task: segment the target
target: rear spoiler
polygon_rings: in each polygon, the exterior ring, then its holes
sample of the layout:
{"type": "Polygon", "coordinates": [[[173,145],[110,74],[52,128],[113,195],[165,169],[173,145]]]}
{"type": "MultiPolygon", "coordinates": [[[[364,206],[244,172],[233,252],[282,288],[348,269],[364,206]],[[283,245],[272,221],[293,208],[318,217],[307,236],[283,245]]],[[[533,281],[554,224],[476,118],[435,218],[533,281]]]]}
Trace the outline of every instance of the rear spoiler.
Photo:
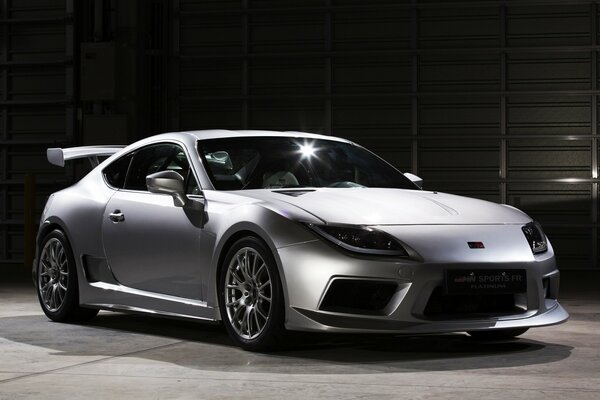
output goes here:
{"type": "Polygon", "coordinates": [[[88,146],[65,148],[47,148],[47,158],[50,163],[57,166],[64,167],[65,161],[75,159],[84,158],[88,158],[92,166],[95,167],[99,164],[98,156],[109,156],[116,153],[125,147],[125,145],[104,145],[100,146],[88,146]]]}

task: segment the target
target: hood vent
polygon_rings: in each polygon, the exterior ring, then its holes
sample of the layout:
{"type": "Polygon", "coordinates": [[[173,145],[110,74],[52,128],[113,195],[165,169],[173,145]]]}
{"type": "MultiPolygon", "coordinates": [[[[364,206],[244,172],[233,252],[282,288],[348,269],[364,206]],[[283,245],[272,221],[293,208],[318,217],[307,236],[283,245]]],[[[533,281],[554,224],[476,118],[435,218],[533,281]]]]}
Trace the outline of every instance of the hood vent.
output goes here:
{"type": "Polygon", "coordinates": [[[287,190],[273,191],[273,193],[276,193],[294,197],[297,197],[310,192],[314,192],[316,190],[312,189],[309,189],[311,190],[287,190]]]}

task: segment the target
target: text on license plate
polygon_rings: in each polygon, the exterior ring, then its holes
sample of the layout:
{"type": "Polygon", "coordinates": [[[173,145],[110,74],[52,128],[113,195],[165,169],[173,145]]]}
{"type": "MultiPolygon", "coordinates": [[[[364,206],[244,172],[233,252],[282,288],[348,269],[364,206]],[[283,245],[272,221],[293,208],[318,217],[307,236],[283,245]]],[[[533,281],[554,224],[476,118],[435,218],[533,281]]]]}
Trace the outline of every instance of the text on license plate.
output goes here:
{"type": "Polygon", "coordinates": [[[445,274],[445,285],[446,293],[451,294],[478,294],[521,293],[526,292],[527,285],[526,278],[526,271],[523,269],[513,269],[501,270],[497,269],[491,270],[454,270],[448,269],[445,274]]]}

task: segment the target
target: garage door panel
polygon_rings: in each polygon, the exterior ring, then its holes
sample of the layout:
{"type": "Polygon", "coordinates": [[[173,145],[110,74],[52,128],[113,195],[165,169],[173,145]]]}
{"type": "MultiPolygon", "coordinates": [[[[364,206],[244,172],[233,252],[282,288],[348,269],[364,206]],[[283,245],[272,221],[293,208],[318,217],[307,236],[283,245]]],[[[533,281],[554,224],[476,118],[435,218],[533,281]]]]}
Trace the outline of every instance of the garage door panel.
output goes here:
{"type": "Polygon", "coordinates": [[[254,129],[285,130],[305,130],[311,132],[323,132],[324,110],[320,102],[316,102],[295,100],[282,100],[273,102],[269,101],[255,101],[250,104],[250,115],[249,128],[254,129]]]}
{"type": "Polygon", "coordinates": [[[447,56],[425,55],[419,58],[419,88],[424,91],[491,91],[500,89],[500,69],[499,58],[497,55],[453,56],[447,56]]]}
{"type": "Polygon", "coordinates": [[[180,79],[187,84],[181,86],[180,96],[214,95],[221,95],[242,94],[242,67],[238,61],[223,60],[217,65],[210,63],[202,63],[195,60],[191,61],[184,61],[180,69],[180,79]]]}
{"type": "Polygon", "coordinates": [[[555,250],[557,258],[557,265],[562,270],[588,269],[594,264],[593,257],[593,248],[598,245],[593,240],[593,235],[590,228],[576,227],[567,227],[559,225],[557,226],[546,226],[545,231],[549,238],[555,250]]]}
{"type": "Polygon", "coordinates": [[[387,129],[406,128],[410,126],[410,104],[406,100],[401,101],[390,99],[345,99],[334,101],[333,105],[332,116],[334,127],[338,128],[343,128],[386,127],[387,129]]]}
{"type": "Polygon", "coordinates": [[[300,12],[296,13],[287,13],[279,15],[252,15],[249,35],[250,41],[250,51],[258,53],[265,52],[276,52],[315,51],[324,50],[324,34],[325,20],[324,15],[310,13],[304,14],[300,12]]]}
{"type": "Polygon", "coordinates": [[[591,70],[590,66],[591,58],[591,53],[572,53],[564,54],[556,53],[554,54],[512,54],[507,57],[507,84],[509,90],[568,90],[579,89],[583,90],[591,88],[591,70]]]}
{"type": "Polygon", "coordinates": [[[588,178],[591,174],[591,140],[560,140],[538,139],[530,139],[526,140],[508,140],[508,178],[536,179],[588,178]]]}
{"type": "Polygon", "coordinates": [[[66,128],[64,114],[63,116],[64,109],[60,107],[47,106],[43,109],[21,108],[11,108],[8,114],[8,127],[13,139],[19,139],[27,137],[31,138],[37,134],[42,136],[48,132],[62,132],[62,138],[66,128]]]}
{"type": "Polygon", "coordinates": [[[391,56],[382,55],[371,57],[336,57],[333,61],[333,93],[386,93],[398,91],[403,92],[410,90],[411,86],[411,65],[409,56],[391,56]]]}
{"type": "Polygon", "coordinates": [[[589,44],[590,30],[589,5],[582,4],[564,5],[545,5],[542,12],[539,7],[528,7],[513,6],[508,8],[507,39],[508,44],[512,46],[584,45],[589,44]]]}
{"type": "Polygon", "coordinates": [[[425,136],[430,135],[470,135],[477,136],[489,134],[492,135],[500,133],[500,105],[497,99],[489,98],[480,98],[472,99],[456,97],[451,99],[445,98],[425,98],[420,101],[419,114],[419,133],[425,136]]]}
{"type": "Polygon", "coordinates": [[[182,18],[181,22],[179,51],[183,55],[221,54],[234,53],[239,53],[242,49],[242,44],[241,37],[242,33],[239,19],[234,16],[224,15],[226,16],[213,15],[210,19],[194,16],[182,18]]]}
{"type": "Polygon", "coordinates": [[[508,198],[510,203],[518,207],[540,222],[551,225],[559,223],[570,224],[584,224],[591,219],[592,207],[592,189],[590,184],[582,183],[578,184],[574,183],[547,182],[543,183],[528,182],[512,183],[508,185],[508,198]]]}
{"type": "Polygon", "coordinates": [[[323,93],[325,89],[325,73],[324,75],[325,64],[321,58],[307,58],[309,57],[291,63],[285,59],[254,60],[250,63],[249,72],[249,82],[250,92],[254,94],[281,94],[293,92],[298,94],[315,93],[323,93]]]}
{"type": "Polygon", "coordinates": [[[499,44],[500,25],[499,20],[499,11],[498,7],[456,8],[447,8],[442,7],[421,9],[419,15],[419,45],[424,48],[471,47],[483,47],[488,46],[493,47],[499,44]]]}
{"type": "Polygon", "coordinates": [[[409,27],[410,27],[409,15],[409,10],[395,10],[375,11],[365,10],[361,13],[340,11],[335,13],[332,18],[333,22],[333,28],[332,32],[333,42],[333,48],[336,50],[354,50],[359,49],[366,50],[408,48],[410,37],[409,27]]]}
{"type": "Polygon", "coordinates": [[[180,117],[180,130],[186,130],[209,129],[238,129],[242,124],[243,115],[241,111],[242,107],[240,102],[232,101],[189,101],[181,104],[180,117]]]}
{"type": "Polygon", "coordinates": [[[512,96],[507,99],[507,133],[512,134],[523,134],[566,135],[589,134],[591,130],[591,101],[590,97],[570,96],[561,97],[551,96],[540,97],[536,96],[524,97],[512,96]]]}

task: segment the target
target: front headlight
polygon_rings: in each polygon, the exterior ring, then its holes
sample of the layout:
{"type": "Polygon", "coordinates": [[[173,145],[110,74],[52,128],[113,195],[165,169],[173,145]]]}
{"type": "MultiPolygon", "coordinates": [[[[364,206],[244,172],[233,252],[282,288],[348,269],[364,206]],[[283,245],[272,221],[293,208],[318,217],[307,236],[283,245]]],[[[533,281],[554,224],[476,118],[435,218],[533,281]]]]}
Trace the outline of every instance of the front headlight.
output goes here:
{"type": "Polygon", "coordinates": [[[401,244],[392,236],[382,231],[368,227],[353,227],[307,224],[307,226],[324,238],[349,251],[365,254],[378,255],[384,255],[406,257],[408,254],[401,244]]]}
{"type": "Polygon", "coordinates": [[[541,226],[538,222],[531,222],[522,227],[522,230],[529,244],[533,254],[537,254],[545,252],[548,249],[546,236],[541,226]]]}

